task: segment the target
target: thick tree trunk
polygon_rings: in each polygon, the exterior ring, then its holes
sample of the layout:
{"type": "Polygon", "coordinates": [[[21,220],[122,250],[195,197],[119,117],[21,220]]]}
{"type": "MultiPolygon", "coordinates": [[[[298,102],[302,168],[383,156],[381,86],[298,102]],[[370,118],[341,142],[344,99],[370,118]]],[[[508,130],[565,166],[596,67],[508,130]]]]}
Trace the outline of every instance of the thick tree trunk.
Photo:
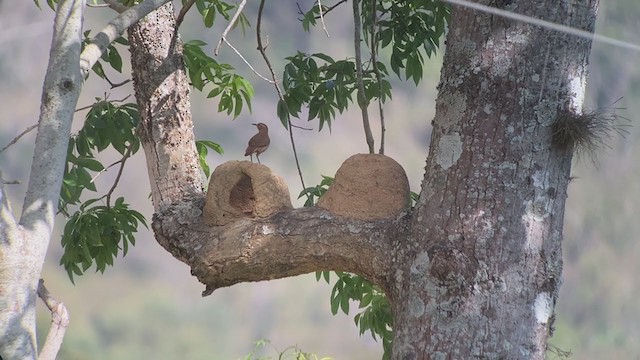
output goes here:
{"type": "MultiPolygon", "coordinates": [[[[448,35],[431,144],[421,196],[414,215],[411,239],[398,245],[400,282],[394,293],[394,359],[543,359],[553,327],[554,309],[560,284],[562,265],[561,241],[564,209],[572,155],[571,150],[558,150],[551,142],[551,125],[562,111],[581,112],[590,42],[563,34],[454,6],[448,35]]],[[[522,14],[593,31],[598,0],[572,5],[567,2],[513,1],[509,9],[522,14]]]]}
{"type": "Polygon", "coordinates": [[[82,84],[82,79],[79,67],[84,2],[77,0],[60,1],[57,8],[49,62],[44,82],[38,129],[28,187],[20,220],[16,221],[0,183],[0,357],[4,359],[35,359],[37,355],[36,328],[36,294],[43,264],[53,228],[65,164],[70,130],[74,112],[82,84]]]}
{"type": "Polygon", "coordinates": [[[140,111],[141,123],[138,129],[147,159],[148,174],[150,179],[154,207],[157,211],[170,204],[202,194],[203,185],[196,151],[190,107],[189,94],[189,87],[182,57],[182,42],[176,37],[173,4],[169,2],[147,16],[129,29],[129,38],[131,45],[132,71],[136,98],[140,111]]]}

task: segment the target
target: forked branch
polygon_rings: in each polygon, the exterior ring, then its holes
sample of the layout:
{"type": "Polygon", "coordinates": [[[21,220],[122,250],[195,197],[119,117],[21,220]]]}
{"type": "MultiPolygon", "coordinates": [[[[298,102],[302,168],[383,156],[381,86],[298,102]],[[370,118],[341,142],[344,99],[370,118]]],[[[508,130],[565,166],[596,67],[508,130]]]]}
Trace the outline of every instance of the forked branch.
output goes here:
{"type": "Polygon", "coordinates": [[[55,360],[57,354],[61,346],[65,333],[70,321],[69,315],[65,305],[53,297],[44,285],[44,281],[40,279],[37,292],[39,297],[45,304],[51,313],[51,325],[42,349],[38,357],[41,360],[55,360]]]}

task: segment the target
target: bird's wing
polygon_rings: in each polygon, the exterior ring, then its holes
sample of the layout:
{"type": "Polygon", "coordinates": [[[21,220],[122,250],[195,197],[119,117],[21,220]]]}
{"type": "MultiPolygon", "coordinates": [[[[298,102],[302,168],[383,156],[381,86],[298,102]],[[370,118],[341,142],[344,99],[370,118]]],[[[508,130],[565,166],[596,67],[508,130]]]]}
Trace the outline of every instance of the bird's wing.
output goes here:
{"type": "Polygon", "coordinates": [[[256,134],[250,139],[248,144],[248,148],[255,148],[260,147],[267,146],[270,144],[270,140],[268,136],[261,136],[261,134],[256,134]]]}

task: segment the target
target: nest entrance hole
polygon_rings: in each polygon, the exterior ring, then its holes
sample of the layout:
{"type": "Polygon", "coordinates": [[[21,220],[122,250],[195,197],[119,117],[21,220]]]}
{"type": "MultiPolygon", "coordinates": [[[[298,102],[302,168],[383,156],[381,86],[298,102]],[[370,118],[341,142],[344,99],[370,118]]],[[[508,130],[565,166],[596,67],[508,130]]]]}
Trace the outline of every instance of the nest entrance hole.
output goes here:
{"type": "Polygon", "coordinates": [[[252,182],[251,178],[247,175],[243,173],[240,178],[236,183],[231,190],[229,198],[229,204],[238,210],[245,214],[252,214],[255,207],[255,197],[253,189],[252,182]]]}

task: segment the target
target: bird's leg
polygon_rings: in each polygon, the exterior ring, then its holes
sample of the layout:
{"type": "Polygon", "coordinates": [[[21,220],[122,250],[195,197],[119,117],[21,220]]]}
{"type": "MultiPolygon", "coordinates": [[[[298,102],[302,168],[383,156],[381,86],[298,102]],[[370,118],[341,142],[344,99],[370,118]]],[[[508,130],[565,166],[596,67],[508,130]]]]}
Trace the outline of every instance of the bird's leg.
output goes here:
{"type": "Polygon", "coordinates": [[[250,154],[251,163],[253,163],[252,154],[250,154]]]}
{"type": "Polygon", "coordinates": [[[256,153],[256,156],[259,164],[261,164],[260,160],[259,159],[259,155],[260,154],[256,153]]]}

